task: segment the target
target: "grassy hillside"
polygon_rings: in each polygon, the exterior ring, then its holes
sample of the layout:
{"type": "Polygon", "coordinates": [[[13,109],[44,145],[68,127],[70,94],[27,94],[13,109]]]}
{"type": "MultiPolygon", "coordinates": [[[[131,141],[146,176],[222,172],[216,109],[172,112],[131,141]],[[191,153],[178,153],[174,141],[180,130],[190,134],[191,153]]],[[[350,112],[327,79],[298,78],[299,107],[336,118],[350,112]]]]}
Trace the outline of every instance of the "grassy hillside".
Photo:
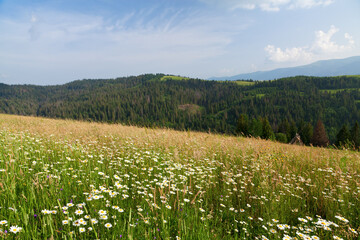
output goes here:
{"type": "Polygon", "coordinates": [[[346,239],[357,238],[360,227],[360,153],[354,152],[295,146],[254,139],[222,136],[204,133],[184,132],[162,129],[149,129],[126,126],[4,115],[0,115],[0,237],[7,239],[210,239],[285,239],[311,237],[315,239],[332,239],[336,237],[346,239]]]}

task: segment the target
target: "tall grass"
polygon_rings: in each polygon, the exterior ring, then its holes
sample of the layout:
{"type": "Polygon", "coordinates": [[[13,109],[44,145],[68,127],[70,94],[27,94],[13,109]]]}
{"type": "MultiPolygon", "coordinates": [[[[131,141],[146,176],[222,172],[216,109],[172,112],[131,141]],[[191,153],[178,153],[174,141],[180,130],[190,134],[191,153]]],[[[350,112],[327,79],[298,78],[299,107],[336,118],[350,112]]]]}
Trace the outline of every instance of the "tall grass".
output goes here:
{"type": "Polygon", "coordinates": [[[259,140],[190,132],[181,132],[163,129],[149,129],[115,125],[0,115],[0,237],[24,239],[218,239],[304,239],[357,238],[360,225],[360,166],[359,153],[347,151],[295,146],[259,140]]]}

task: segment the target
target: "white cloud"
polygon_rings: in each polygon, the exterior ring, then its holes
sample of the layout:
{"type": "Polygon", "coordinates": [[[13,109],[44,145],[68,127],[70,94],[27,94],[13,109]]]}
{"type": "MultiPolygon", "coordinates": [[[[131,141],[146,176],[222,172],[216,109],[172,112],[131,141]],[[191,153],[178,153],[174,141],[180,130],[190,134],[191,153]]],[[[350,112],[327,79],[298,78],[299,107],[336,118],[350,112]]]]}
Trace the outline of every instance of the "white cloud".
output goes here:
{"type": "Polygon", "coordinates": [[[321,58],[321,56],[325,56],[337,53],[342,53],[349,50],[353,48],[355,42],[350,34],[346,33],[344,34],[344,38],[348,40],[348,45],[340,45],[332,40],[333,35],[339,31],[335,26],[331,26],[328,32],[325,32],[320,30],[315,32],[315,40],[312,45],[303,47],[299,47],[287,48],[283,51],[281,48],[270,45],[266,46],[264,49],[267,53],[269,59],[275,62],[308,62],[317,58],[321,58]]]}
{"type": "Polygon", "coordinates": [[[231,10],[240,9],[246,9],[251,10],[256,9],[260,9],[263,11],[279,11],[283,8],[286,9],[309,8],[320,6],[327,6],[331,4],[335,0],[199,0],[208,4],[219,6],[227,8],[231,10]]]}
{"type": "Polygon", "coordinates": [[[320,6],[327,6],[333,3],[335,1],[333,0],[293,0],[291,4],[289,5],[289,9],[302,8],[310,8],[320,6]]]}
{"type": "Polygon", "coordinates": [[[345,33],[344,37],[349,41],[348,45],[340,45],[333,41],[331,39],[335,33],[336,33],[340,30],[339,29],[332,25],[329,30],[328,32],[320,31],[315,31],[316,39],[313,45],[313,51],[318,51],[328,53],[333,53],[340,52],[346,50],[351,49],[354,44],[354,41],[351,36],[347,33],[345,33]]]}
{"type": "Polygon", "coordinates": [[[313,54],[310,52],[306,50],[306,48],[299,47],[289,48],[285,48],[287,49],[283,50],[280,48],[276,48],[272,45],[269,45],[265,47],[265,51],[269,54],[269,59],[275,62],[284,62],[301,61],[299,62],[307,61],[311,59],[313,54]]]}

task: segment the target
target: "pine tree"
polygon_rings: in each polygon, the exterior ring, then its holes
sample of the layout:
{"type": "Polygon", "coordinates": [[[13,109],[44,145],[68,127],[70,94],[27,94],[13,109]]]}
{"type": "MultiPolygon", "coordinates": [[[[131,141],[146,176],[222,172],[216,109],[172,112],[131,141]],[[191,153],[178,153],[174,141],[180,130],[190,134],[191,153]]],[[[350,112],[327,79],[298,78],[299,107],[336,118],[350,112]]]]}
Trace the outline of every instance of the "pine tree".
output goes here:
{"type": "Polygon", "coordinates": [[[360,145],[360,128],[358,122],[356,121],[352,129],[351,130],[350,134],[351,136],[351,141],[353,142],[355,149],[359,149],[360,145]]]}
{"type": "Polygon", "coordinates": [[[328,146],[329,142],[329,140],[327,136],[323,122],[320,120],[319,119],[314,129],[313,136],[311,142],[314,146],[324,147],[328,146]]]}
{"type": "Polygon", "coordinates": [[[336,137],[337,138],[336,141],[335,145],[341,147],[341,146],[345,146],[349,144],[351,140],[350,139],[351,137],[349,129],[347,125],[343,125],[336,137]]]}
{"type": "Polygon", "coordinates": [[[247,115],[245,114],[241,114],[238,120],[237,126],[237,130],[238,134],[242,135],[243,136],[248,136],[249,134],[249,120],[247,115]]]}
{"type": "Polygon", "coordinates": [[[301,127],[299,133],[300,136],[302,140],[305,145],[309,145],[311,141],[313,134],[313,125],[312,127],[311,123],[304,123],[301,127]]]}
{"type": "Polygon", "coordinates": [[[266,139],[273,139],[275,138],[274,135],[273,131],[269,122],[266,116],[264,119],[263,117],[262,124],[263,129],[262,133],[261,138],[266,139]]]}
{"type": "Polygon", "coordinates": [[[262,125],[262,121],[259,119],[253,118],[250,123],[250,135],[253,137],[258,137],[262,136],[263,129],[262,125]]]}
{"type": "Polygon", "coordinates": [[[290,128],[288,134],[287,133],[287,138],[290,140],[295,137],[295,136],[298,131],[296,124],[294,121],[291,121],[290,128]]]}

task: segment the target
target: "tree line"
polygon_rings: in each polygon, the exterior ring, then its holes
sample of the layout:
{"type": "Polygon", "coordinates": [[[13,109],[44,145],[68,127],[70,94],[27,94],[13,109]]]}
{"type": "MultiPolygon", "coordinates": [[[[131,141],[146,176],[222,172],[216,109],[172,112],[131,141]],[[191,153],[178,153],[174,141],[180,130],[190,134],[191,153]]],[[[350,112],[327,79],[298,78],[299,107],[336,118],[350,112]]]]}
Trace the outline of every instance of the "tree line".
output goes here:
{"type": "MultiPolygon", "coordinates": [[[[284,143],[288,143],[298,134],[301,140],[301,144],[323,147],[326,147],[330,145],[330,141],[326,132],[325,127],[322,121],[318,120],[314,128],[310,122],[301,121],[297,125],[294,121],[290,122],[286,119],[282,120],[278,127],[274,130],[271,126],[267,117],[249,118],[248,114],[241,114],[237,123],[237,134],[246,137],[258,137],[264,139],[272,140],[284,143]]],[[[347,124],[344,124],[337,134],[334,145],[340,148],[345,148],[359,150],[360,144],[360,130],[358,122],[356,121],[351,129],[347,124]]]]}
{"type": "Polygon", "coordinates": [[[255,81],[248,85],[240,84],[229,81],[208,81],[197,79],[174,80],[163,74],[147,74],[113,79],[79,80],[67,84],[54,86],[14,85],[0,84],[0,112],[4,113],[90,121],[127,124],[149,127],[163,127],[181,130],[208,131],[233,135],[238,134],[238,120],[242,114],[247,114],[253,135],[267,134],[267,129],[260,133],[260,121],[264,126],[262,118],[266,118],[274,134],[273,138],[283,141],[290,141],[292,136],[286,129],[290,128],[292,133],[297,132],[302,135],[303,140],[307,145],[311,140],[305,133],[310,132],[311,126],[315,126],[318,119],[322,119],[331,145],[336,143],[338,134],[343,125],[348,125],[349,132],[355,122],[360,120],[360,78],[355,76],[327,77],[309,77],[301,76],[270,81],[255,81]]]}

